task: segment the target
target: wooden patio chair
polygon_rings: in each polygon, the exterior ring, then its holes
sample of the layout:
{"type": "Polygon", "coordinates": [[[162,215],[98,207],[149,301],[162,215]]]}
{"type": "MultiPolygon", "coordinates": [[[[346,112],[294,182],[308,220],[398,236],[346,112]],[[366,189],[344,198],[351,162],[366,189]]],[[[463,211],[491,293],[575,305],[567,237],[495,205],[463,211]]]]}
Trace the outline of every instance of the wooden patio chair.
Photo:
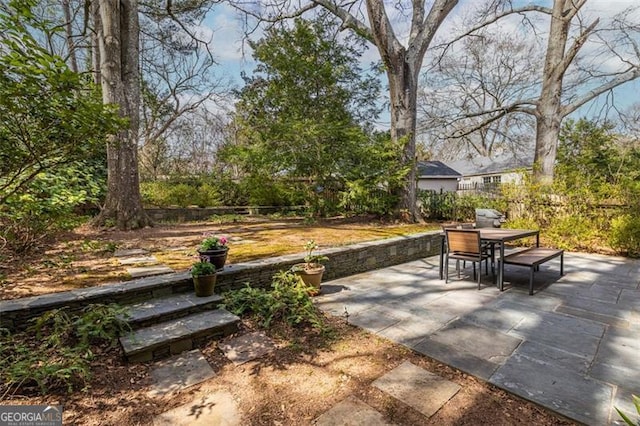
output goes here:
{"type": "MultiPolygon", "coordinates": [[[[445,255],[445,282],[448,283],[448,272],[449,260],[451,259],[473,262],[473,279],[476,280],[476,262],[480,264],[480,270],[477,279],[479,290],[481,283],[481,261],[487,260],[487,275],[488,273],[488,261],[491,256],[488,248],[482,245],[479,230],[469,229],[445,229],[446,241],[447,249],[445,255]]],[[[458,267],[458,276],[460,276],[460,271],[458,267]]]]}
{"type": "MultiPolygon", "coordinates": [[[[461,222],[455,223],[456,222],[448,224],[442,225],[443,232],[449,229],[475,229],[475,223],[467,223],[461,222]]],[[[491,250],[492,254],[491,258],[492,264],[492,274],[493,272],[494,265],[493,262],[494,257],[493,254],[494,246],[484,243],[482,245],[483,250],[491,250]]],[[[489,259],[487,259],[485,269],[487,275],[488,273],[488,267],[489,259]]],[[[457,271],[459,268],[459,261],[457,261],[456,265],[457,271]]],[[[466,268],[466,262],[463,261],[463,268],[466,268]]],[[[446,232],[445,235],[445,249],[447,248],[446,241],[446,232]]]]}

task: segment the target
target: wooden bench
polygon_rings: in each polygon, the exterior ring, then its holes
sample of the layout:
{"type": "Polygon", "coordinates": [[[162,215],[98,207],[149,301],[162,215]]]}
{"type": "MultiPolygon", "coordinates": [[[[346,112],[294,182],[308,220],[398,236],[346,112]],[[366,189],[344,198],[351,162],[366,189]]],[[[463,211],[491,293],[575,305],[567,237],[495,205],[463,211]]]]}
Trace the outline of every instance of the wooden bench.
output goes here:
{"type": "Polygon", "coordinates": [[[510,264],[520,266],[526,266],[530,268],[529,295],[533,295],[533,284],[534,270],[538,269],[539,265],[559,256],[560,258],[560,275],[563,276],[563,257],[564,251],[555,249],[539,247],[535,247],[504,256],[504,264],[510,264]]]}

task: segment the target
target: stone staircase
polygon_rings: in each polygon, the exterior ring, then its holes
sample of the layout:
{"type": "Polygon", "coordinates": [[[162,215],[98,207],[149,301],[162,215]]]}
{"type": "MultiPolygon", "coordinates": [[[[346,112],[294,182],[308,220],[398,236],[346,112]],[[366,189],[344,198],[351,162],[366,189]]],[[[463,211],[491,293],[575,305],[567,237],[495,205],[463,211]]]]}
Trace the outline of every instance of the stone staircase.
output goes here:
{"type": "Polygon", "coordinates": [[[217,307],[223,298],[217,294],[207,297],[197,297],[192,292],[161,297],[129,305],[127,319],[133,331],[119,339],[126,358],[129,362],[143,362],[162,358],[190,350],[207,340],[223,337],[236,331],[239,318],[227,311],[217,307]]]}
{"type": "Polygon", "coordinates": [[[128,309],[126,317],[133,331],[119,339],[126,358],[129,362],[142,362],[161,358],[192,349],[204,341],[228,335],[236,331],[239,318],[218,306],[223,299],[218,293],[208,297],[195,297],[192,281],[189,272],[182,272],[137,279],[125,282],[19,299],[0,301],[0,326],[13,330],[23,330],[32,319],[51,309],[62,308],[78,311],[93,303],[107,304],[115,302],[128,309]]]}

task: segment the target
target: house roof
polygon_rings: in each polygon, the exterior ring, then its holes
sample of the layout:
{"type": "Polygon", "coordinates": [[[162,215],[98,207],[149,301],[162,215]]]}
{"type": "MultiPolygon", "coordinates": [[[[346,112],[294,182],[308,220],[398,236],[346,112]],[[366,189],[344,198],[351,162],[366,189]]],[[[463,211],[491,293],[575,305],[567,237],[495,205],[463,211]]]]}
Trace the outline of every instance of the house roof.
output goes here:
{"type": "Polygon", "coordinates": [[[463,175],[440,161],[419,161],[417,165],[417,173],[419,178],[440,178],[457,179],[463,175]]]}
{"type": "Polygon", "coordinates": [[[486,157],[477,157],[470,159],[465,159],[451,162],[450,165],[460,171],[465,176],[481,175],[502,173],[512,171],[518,169],[532,169],[533,160],[530,158],[519,158],[502,156],[493,159],[486,157]]]}

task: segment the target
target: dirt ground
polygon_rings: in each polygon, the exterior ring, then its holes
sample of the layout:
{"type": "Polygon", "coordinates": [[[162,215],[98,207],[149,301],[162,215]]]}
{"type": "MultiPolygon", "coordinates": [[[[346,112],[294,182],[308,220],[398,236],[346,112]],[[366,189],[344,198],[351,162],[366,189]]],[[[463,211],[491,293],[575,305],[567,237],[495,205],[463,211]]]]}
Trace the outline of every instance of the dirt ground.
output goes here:
{"type": "MultiPolygon", "coordinates": [[[[254,362],[235,366],[223,355],[215,341],[200,348],[217,374],[214,378],[180,392],[161,397],[149,396],[151,363],[126,365],[119,349],[100,349],[93,366],[94,376],[86,390],[67,395],[58,390],[45,396],[1,395],[0,404],[64,404],[64,424],[99,425],[125,425],[150,424],[156,415],[191,401],[208,392],[224,390],[232,394],[242,415],[242,425],[306,425],[347,396],[353,395],[382,413],[390,423],[405,425],[558,425],[573,424],[538,406],[502,391],[478,379],[348,324],[345,318],[327,318],[334,331],[329,337],[309,329],[272,328],[265,332],[279,344],[277,351],[254,362]],[[371,386],[372,382],[406,360],[461,385],[462,389],[434,415],[428,421],[418,412],[371,386]]],[[[210,224],[170,225],[128,233],[82,229],[68,235],[40,256],[12,262],[1,283],[0,298],[5,299],[100,284],[124,278],[124,269],[111,259],[112,248],[146,248],[159,257],[166,256],[165,263],[187,267],[204,232],[226,235],[232,239],[229,263],[264,256],[265,246],[272,247],[270,255],[299,252],[306,240],[313,238],[323,247],[417,232],[429,228],[377,223],[333,222],[308,226],[298,222],[273,222],[257,221],[228,224],[210,224]]],[[[255,328],[251,321],[243,321],[241,333],[255,328]]]]}

